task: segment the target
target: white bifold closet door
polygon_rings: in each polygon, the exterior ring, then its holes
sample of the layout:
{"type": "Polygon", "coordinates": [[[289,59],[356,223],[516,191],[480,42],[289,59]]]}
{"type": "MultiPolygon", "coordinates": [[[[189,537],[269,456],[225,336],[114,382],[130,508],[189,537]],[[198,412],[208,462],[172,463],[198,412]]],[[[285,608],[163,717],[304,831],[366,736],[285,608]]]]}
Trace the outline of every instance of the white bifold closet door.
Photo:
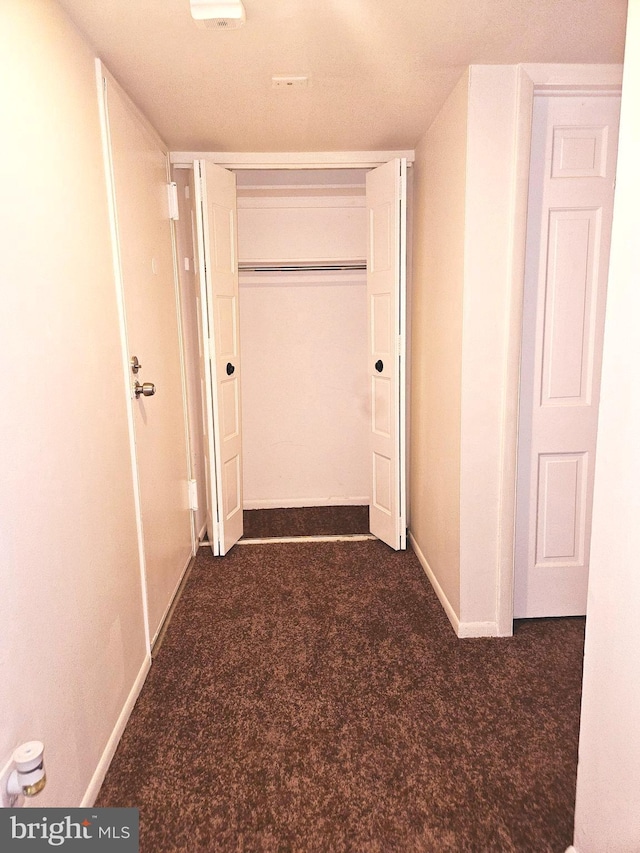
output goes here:
{"type": "Polygon", "coordinates": [[[514,607],[515,618],[583,615],[586,611],[601,364],[617,148],[619,97],[598,92],[592,95],[541,95],[534,98],[522,353],[514,607]]]}
{"type": "MultiPolygon", "coordinates": [[[[207,477],[207,527],[214,555],[224,555],[242,535],[242,446],[238,290],[236,188],[235,174],[203,160],[194,162],[200,275],[200,319],[202,332],[203,422],[207,477]]],[[[371,469],[370,532],[396,550],[406,549],[406,363],[405,346],[406,306],[406,159],[395,159],[368,173],[366,183],[368,230],[367,298],[368,308],[368,346],[371,411],[369,453],[371,469]]]]}
{"type": "Polygon", "coordinates": [[[372,480],[369,512],[370,532],[396,550],[406,549],[406,314],[406,159],[395,159],[367,173],[366,181],[366,201],[368,222],[367,294],[368,312],[368,370],[371,397],[370,458],[372,480]]]}
{"type": "Polygon", "coordinates": [[[203,379],[205,467],[207,474],[207,526],[209,539],[214,555],[223,556],[243,534],[242,460],[239,315],[238,310],[237,217],[235,174],[203,160],[194,162],[200,286],[200,301],[199,310],[203,345],[201,373],[203,379]]]}

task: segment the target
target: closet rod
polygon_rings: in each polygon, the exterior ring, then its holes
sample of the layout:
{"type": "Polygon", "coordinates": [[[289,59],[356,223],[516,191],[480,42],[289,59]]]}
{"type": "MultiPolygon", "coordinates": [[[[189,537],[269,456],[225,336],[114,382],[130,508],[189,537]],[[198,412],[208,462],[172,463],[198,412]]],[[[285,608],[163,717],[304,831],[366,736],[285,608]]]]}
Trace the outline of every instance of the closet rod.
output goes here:
{"type": "Polygon", "coordinates": [[[325,264],[302,265],[286,264],[260,264],[240,263],[238,267],[240,272],[246,271],[255,272],[285,272],[332,271],[367,270],[366,262],[357,262],[359,263],[325,264]]]}

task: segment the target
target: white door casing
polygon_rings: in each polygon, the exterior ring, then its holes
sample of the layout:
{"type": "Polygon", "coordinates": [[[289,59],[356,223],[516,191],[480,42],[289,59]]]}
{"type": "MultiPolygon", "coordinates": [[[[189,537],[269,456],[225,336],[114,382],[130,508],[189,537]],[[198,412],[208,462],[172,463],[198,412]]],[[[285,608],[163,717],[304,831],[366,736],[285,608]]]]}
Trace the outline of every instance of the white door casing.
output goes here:
{"type": "Polygon", "coordinates": [[[240,376],[241,372],[238,301],[237,232],[236,181],[234,174],[207,161],[199,160],[194,162],[200,283],[200,319],[204,345],[203,364],[205,410],[203,419],[207,478],[207,523],[209,538],[214,555],[223,556],[239,540],[243,531],[242,454],[240,376]]]}
{"type": "Polygon", "coordinates": [[[395,550],[406,549],[406,423],[405,412],[406,352],[406,159],[394,159],[368,173],[366,179],[366,197],[368,225],[367,287],[368,323],[368,371],[371,399],[370,451],[372,486],[369,514],[371,532],[395,550]]]}
{"type": "Polygon", "coordinates": [[[596,442],[601,357],[617,145],[619,97],[598,95],[555,96],[547,94],[534,97],[523,327],[516,525],[514,618],[584,614],[586,609],[593,482],[596,442]]]}
{"type": "MultiPolygon", "coordinates": [[[[202,159],[194,162],[196,181],[196,203],[200,277],[201,328],[204,343],[203,374],[204,423],[208,502],[207,523],[213,554],[222,556],[242,535],[242,506],[241,419],[235,175],[202,159]]],[[[371,449],[372,499],[370,505],[370,531],[396,550],[406,548],[406,343],[406,159],[396,159],[367,173],[368,259],[367,286],[371,404],[371,449]]]]}

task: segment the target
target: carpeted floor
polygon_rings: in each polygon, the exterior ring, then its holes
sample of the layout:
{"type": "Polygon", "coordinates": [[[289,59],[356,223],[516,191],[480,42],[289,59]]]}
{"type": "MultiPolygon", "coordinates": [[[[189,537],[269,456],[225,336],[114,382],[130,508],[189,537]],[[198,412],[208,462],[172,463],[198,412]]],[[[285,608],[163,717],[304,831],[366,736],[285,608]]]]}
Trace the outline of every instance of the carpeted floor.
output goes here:
{"type": "Polygon", "coordinates": [[[325,506],[317,507],[285,508],[244,510],[243,516],[244,528],[244,538],[271,538],[295,536],[307,536],[365,534],[369,532],[369,517],[368,506],[325,506]]]}
{"type": "Polygon", "coordinates": [[[239,547],[220,560],[202,549],[99,795],[97,806],[138,806],[141,811],[141,851],[146,852],[287,853],[562,853],[572,841],[584,619],[522,621],[512,639],[457,640],[412,551],[395,553],[378,541],[365,542],[273,544],[239,547]]]}

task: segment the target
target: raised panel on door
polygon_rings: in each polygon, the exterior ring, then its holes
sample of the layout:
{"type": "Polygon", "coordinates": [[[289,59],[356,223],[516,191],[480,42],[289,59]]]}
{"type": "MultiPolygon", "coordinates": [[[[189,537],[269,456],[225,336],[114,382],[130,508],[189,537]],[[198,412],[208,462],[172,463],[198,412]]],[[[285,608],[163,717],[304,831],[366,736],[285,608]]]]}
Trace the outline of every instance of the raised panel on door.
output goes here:
{"type": "Polygon", "coordinates": [[[195,161],[196,176],[201,283],[202,322],[205,345],[205,390],[206,402],[205,423],[209,460],[208,493],[208,521],[210,542],[215,555],[224,555],[243,534],[242,470],[242,441],[240,380],[241,372],[239,339],[236,200],[235,176],[230,172],[205,161],[195,161]]]}
{"type": "Polygon", "coordinates": [[[537,505],[537,533],[535,567],[571,566],[580,566],[584,563],[587,473],[589,462],[589,453],[555,453],[540,455],[538,460],[537,505]]]}
{"type": "Polygon", "coordinates": [[[368,366],[371,396],[370,455],[372,486],[369,512],[371,532],[396,550],[406,548],[405,398],[405,386],[406,194],[406,161],[394,160],[367,173],[366,186],[368,230],[367,302],[368,306],[368,366]]]}
{"type": "Polygon", "coordinates": [[[514,614],[516,618],[584,614],[586,607],[594,466],[596,447],[600,373],[616,157],[619,100],[615,95],[535,96],[534,102],[527,244],[518,464],[514,614]]]}
{"type": "Polygon", "coordinates": [[[596,257],[596,250],[601,241],[601,209],[552,209],[549,214],[546,289],[544,300],[544,336],[542,360],[541,405],[589,405],[593,396],[594,364],[596,341],[594,332],[597,321],[598,297],[601,269],[596,257]]]}

